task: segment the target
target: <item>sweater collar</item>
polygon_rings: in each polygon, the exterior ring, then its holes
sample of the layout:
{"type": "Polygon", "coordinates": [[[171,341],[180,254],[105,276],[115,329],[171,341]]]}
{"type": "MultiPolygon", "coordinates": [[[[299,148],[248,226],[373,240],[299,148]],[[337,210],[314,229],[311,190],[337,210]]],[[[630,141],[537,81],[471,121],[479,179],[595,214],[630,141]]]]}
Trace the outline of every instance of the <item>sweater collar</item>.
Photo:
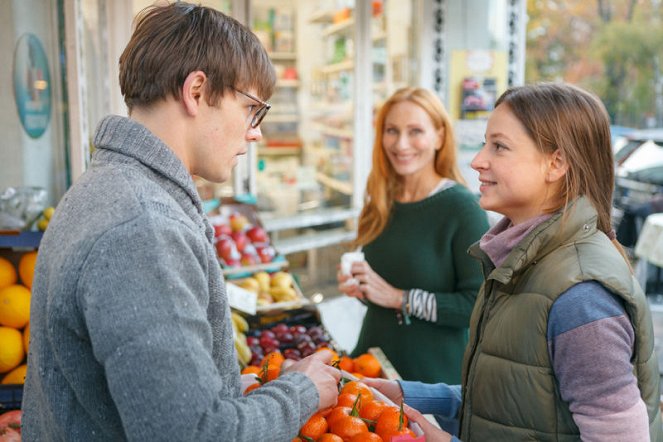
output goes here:
{"type": "MultiPolygon", "coordinates": [[[[137,121],[121,116],[111,115],[102,119],[98,126],[94,139],[94,145],[100,151],[111,151],[136,160],[173,183],[188,197],[189,203],[193,205],[200,216],[207,236],[213,235],[212,229],[204,215],[202,203],[190,174],[181,161],[165,143],[137,121]]],[[[184,201],[179,201],[180,205],[187,206],[183,205],[184,201]]],[[[176,199],[181,200],[175,194],[176,199]]]]}
{"type": "Polygon", "coordinates": [[[550,218],[551,214],[544,214],[517,225],[513,225],[510,219],[505,217],[501,220],[493,227],[480,239],[479,244],[482,251],[488,255],[495,266],[498,267],[502,264],[514,247],[531,231],[542,222],[550,218]]]}
{"type": "Polygon", "coordinates": [[[481,250],[480,241],[470,247],[470,255],[482,261],[486,270],[487,279],[494,279],[504,284],[508,283],[514,274],[533,264],[560,246],[589,236],[595,233],[597,229],[597,212],[586,197],[581,197],[569,204],[565,219],[561,211],[555,213],[529,230],[525,235],[508,253],[499,266],[495,267],[487,254],[481,250]]]}

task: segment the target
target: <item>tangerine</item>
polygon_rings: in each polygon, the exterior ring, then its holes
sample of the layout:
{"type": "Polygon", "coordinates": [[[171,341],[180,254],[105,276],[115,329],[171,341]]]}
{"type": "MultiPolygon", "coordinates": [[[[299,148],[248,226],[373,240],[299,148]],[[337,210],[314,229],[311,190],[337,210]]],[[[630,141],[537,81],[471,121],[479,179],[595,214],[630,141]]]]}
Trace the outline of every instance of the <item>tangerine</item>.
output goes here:
{"type": "Polygon", "coordinates": [[[17,273],[14,267],[10,261],[4,258],[0,257],[0,289],[17,283],[17,273]]]}
{"type": "Polygon", "coordinates": [[[0,289],[0,325],[21,329],[28,323],[30,311],[30,299],[31,295],[29,290],[22,285],[16,284],[0,289]]]}
{"type": "Polygon", "coordinates": [[[258,388],[262,385],[260,382],[257,382],[250,385],[245,389],[244,394],[245,395],[258,388]]]}
{"type": "Polygon", "coordinates": [[[354,364],[353,359],[346,355],[340,357],[339,363],[339,367],[340,369],[345,371],[351,373],[354,371],[354,364]]]}
{"type": "Polygon", "coordinates": [[[403,410],[389,405],[380,415],[375,426],[375,432],[386,441],[390,441],[392,436],[403,434],[402,431],[407,429],[408,419],[403,410]]]}
{"type": "Polygon", "coordinates": [[[285,359],[285,358],[282,353],[278,350],[274,351],[266,354],[261,361],[260,366],[262,366],[267,362],[271,365],[281,366],[285,359]]]}
{"type": "Polygon", "coordinates": [[[23,254],[20,259],[18,267],[18,272],[21,280],[26,287],[31,288],[32,286],[35,268],[38,255],[36,251],[32,251],[23,254]]]}
{"type": "Polygon", "coordinates": [[[348,416],[344,416],[337,419],[330,424],[330,428],[331,432],[339,436],[344,440],[348,440],[360,433],[367,432],[368,428],[365,422],[360,417],[349,415],[348,416]]]}
{"type": "Polygon", "coordinates": [[[343,439],[339,436],[332,433],[325,433],[319,438],[318,438],[316,442],[343,442],[343,439]]]}
{"type": "Polygon", "coordinates": [[[361,433],[357,434],[350,439],[350,442],[384,442],[382,438],[377,434],[372,432],[364,432],[366,433],[361,433]]]}
{"type": "Polygon", "coordinates": [[[361,394],[362,401],[366,402],[367,401],[373,400],[373,394],[371,390],[367,385],[362,382],[358,381],[350,381],[343,386],[341,390],[341,394],[346,393],[357,395],[357,396],[361,394]]]}
{"type": "Polygon", "coordinates": [[[354,370],[359,373],[365,376],[370,377],[379,377],[381,370],[381,365],[376,357],[369,353],[365,353],[354,359],[354,370]]]}
{"type": "Polygon", "coordinates": [[[361,401],[357,401],[358,397],[356,394],[348,393],[342,393],[338,397],[337,402],[337,406],[341,406],[348,407],[352,408],[356,401],[357,407],[359,410],[361,407],[361,401]]]}
{"type": "Polygon", "coordinates": [[[382,413],[388,406],[385,402],[375,400],[364,403],[359,413],[360,417],[369,420],[377,422],[378,419],[382,413]]]}
{"type": "Polygon", "coordinates": [[[327,421],[324,417],[317,413],[312,415],[309,419],[301,428],[298,435],[304,439],[311,439],[316,440],[328,431],[329,425],[327,421]]]}
{"type": "Polygon", "coordinates": [[[341,406],[337,406],[336,408],[335,406],[327,416],[327,420],[330,426],[336,420],[345,416],[349,416],[352,410],[350,407],[341,406]]]}
{"type": "Polygon", "coordinates": [[[255,374],[259,376],[261,371],[261,368],[258,366],[252,365],[250,365],[246,367],[241,371],[241,374],[255,374]]]}
{"type": "Polygon", "coordinates": [[[332,358],[330,362],[331,366],[332,365],[338,364],[340,359],[338,353],[330,348],[328,347],[321,347],[316,350],[316,352],[319,352],[323,350],[326,350],[332,353],[332,358]]]}

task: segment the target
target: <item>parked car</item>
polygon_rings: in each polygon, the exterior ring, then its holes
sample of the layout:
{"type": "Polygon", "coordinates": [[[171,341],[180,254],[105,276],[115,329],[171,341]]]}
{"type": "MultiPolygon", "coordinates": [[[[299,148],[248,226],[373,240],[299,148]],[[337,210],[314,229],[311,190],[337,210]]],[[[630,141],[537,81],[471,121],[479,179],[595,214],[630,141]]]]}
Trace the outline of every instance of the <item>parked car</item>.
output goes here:
{"type": "Polygon", "coordinates": [[[650,213],[653,200],[663,194],[663,129],[636,131],[626,136],[626,140],[620,146],[616,146],[615,158],[616,176],[615,191],[613,197],[614,216],[618,240],[627,247],[633,247],[636,243],[638,234],[645,216],[650,213]]]}

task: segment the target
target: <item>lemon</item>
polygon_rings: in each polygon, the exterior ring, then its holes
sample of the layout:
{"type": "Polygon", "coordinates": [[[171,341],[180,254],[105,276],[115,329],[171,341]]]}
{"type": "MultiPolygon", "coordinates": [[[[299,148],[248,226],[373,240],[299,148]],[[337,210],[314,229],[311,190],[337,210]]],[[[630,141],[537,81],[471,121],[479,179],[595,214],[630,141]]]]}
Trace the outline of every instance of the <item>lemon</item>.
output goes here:
{"type": "Polygon", "coordinates": [[[30,311],[30,299],[31,295],[29,290],[25,287],[21,285],[11,285],[0,290],[0,325],[21,329],[28,323],[30,311]]]}
{"type": "Polygon", "coordinates": [[[24,384],[27,371],[27,364],[22,364],[12,370],[3,377],[1,384],[24,384]]]}
{"type": "Polygon", "coordinates": [[[46,220],[50,220],[52,217],[54,213],[55,209],[54,207],[48,207],[43,210],[43,215],[46,220]]]}
{"type": "Polygon", "coordinates": [[[0,257],[0,289],[16,283],[17,281],[17,274],[15,269],[12,263],[8,260],[4,258],[0,257]]]}
{"type": "Polygon", "coordinates": [[[30,324],[28,323],[24,329],[23,332],[23,340],[24,348],[26,355],[28,352],[29,347],[30,331],[30,324]]]}
{"type": "Polygon", "coordinates": [[[8,327],[0,327],[0,373],[5,373],[17,367],[21,362],[25,356],[21,333],[16,329],[8,327]]]}
{"type": "Polygon", "coordinates": [[[26,287],[31,288],[33,280],[34,272],[37,259],[37,251],[31,251],[23,254],[20,259],[19,263],[18,268],[19,275],[21,280],[26,287]]]}

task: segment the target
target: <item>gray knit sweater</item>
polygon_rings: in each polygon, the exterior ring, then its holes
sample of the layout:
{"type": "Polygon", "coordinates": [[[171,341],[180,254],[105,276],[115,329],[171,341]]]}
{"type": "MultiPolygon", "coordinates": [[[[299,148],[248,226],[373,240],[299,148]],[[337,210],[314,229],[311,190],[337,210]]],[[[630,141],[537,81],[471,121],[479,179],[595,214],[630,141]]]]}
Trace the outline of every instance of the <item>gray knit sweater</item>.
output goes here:
{"type": "Polygon", "coordinates": [[[23,404],[23,436],[25,441],[97,441],[114,440],[157,441],[290,441],[320,401],[315,385],[300,373],[287,374],[246,397],[242,397],[224,283],[212,244],[213,232],[203,212],[191,176],[170,149],[144,127],[127,118],[109,116],[100,123],[95,138],[96,151],[91,166],[62,199],[41,243],[32,295],[31,322],[31,342],[23,404]]]}

